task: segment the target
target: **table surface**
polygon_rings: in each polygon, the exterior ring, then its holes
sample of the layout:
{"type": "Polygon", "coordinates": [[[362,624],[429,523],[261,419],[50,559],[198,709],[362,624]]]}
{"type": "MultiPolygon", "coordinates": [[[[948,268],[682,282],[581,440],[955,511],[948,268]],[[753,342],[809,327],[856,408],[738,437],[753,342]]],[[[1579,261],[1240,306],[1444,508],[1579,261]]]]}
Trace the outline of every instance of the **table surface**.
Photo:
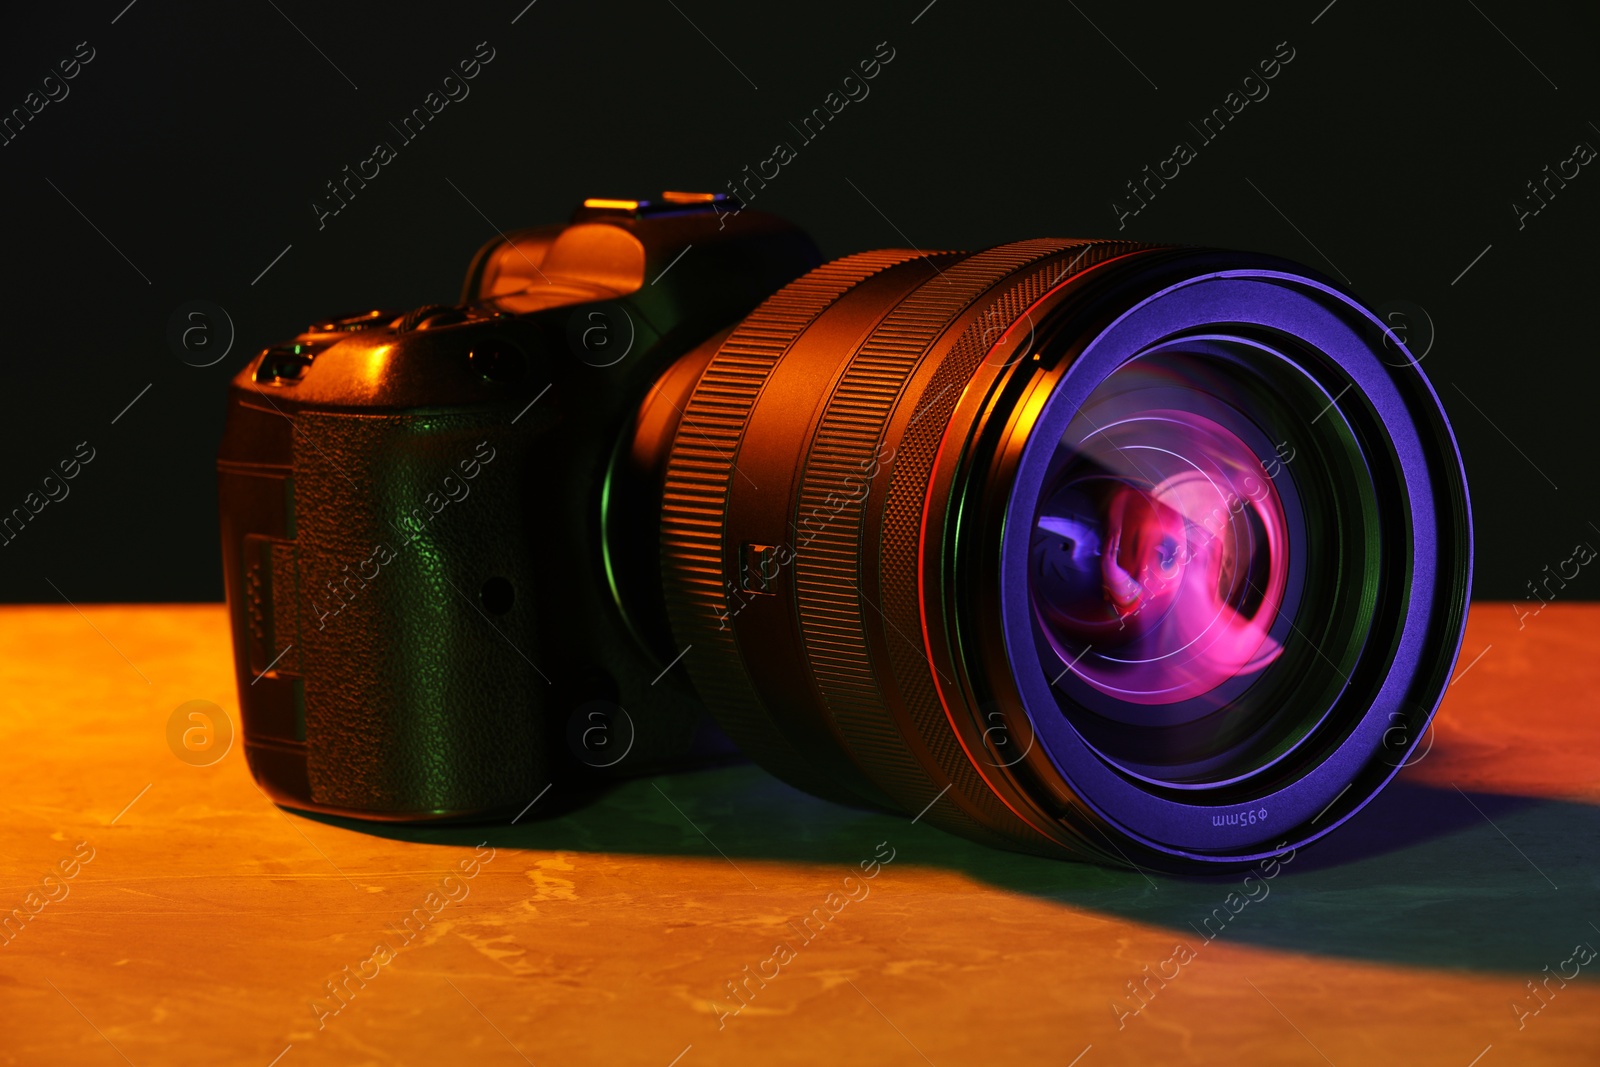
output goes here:
{"type": "Polygon", "coordinates": [[[696,1067],[710,1063],[987,1064],[1475,1064],[1600,1063],[1600,960],[1536,998],[1526,985],[1572,965],[1575,945],[1600,946],[1600,716],[1600,605],[1555,605],[1524,619],[1509,604],[1478,604],[1428,753],[1336,836],[1304,850],[1209,943],[1194,928],[1241,887],[1238,877],[1174,879],[1000,853],[897,818],[846,810],[803,795],[744,765],[627,783],[588,806],[498,829],[381,829],[281,812],[252,785],[237,745],[214,766],[188,766],[168,748],[168,719],[181,703],[199,698],[238,716],[221,605],[0,608],[0,761],[9,812],[0,829],[0,915],[25,908],[0,939],[0,1063],[139,1064],[568,1063],[696,1067]],[[868,859],[894,857],[808,941],[796,927],[868,859]],[[735,1000],[727,983],[773,969],[735,1000]]]}

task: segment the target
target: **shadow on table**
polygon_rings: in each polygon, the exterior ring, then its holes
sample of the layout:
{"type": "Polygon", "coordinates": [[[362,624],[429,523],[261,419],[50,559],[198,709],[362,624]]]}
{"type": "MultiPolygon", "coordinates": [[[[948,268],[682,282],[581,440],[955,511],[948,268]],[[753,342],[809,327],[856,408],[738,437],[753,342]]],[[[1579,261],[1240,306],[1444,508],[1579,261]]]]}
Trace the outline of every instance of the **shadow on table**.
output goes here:
{"type": "Polygon", "coordinates": [[[1197,947],[1206,929],[1222,940],[1314,954],[1432,967],[1536,974],[1547,963],[1561,961],[1580,940],[1600,944],[1600,880],[1594,847],[1600,840],[1600,807],[1548,799],[1473,793],[1396,781],[1337,833],[1299,852],[1263,890],[1252,880],[1253,902],[1241,905],[1244,875],[1182,878],[1044,859],[990,849],[896,816],[853,810],[801,794],[749,764],[628,782],[561,812],[546,797],[514,826],[405,826],[309,816],[359,832],[415,842],[606,853],[764,860],[822,865],[849,874],[885,840],[896,850],[895,864],[949,868],[1001,889],[1171,929],[1175,937],[1197,947]]]}

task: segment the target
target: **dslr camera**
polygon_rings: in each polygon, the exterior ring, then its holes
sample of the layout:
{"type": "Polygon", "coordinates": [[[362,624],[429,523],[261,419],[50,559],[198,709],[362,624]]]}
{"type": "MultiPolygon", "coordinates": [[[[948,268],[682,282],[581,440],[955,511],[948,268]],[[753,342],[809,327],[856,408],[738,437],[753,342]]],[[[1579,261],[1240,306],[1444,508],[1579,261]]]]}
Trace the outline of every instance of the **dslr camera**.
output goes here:
{"type": "Polygon", "coordinates": [[[519,813],[555,782],[572,788],[741,753],[797,788],[846,804],[907,813],[989,845],[1066,858],[1170,870],[1234,869],[1300,846],[1346,822],[1417,752],[1459,652],[1471,574],[1470,514],[1459,449],[1418,359],[1374,311],[1322,274],[1272,256],[1108,239],[1034,239],[974,252],[879,249],[825,262],[802,230],[713,194],[666,192],[654,201],[587,199],[566,224],[501,234],[473,257],[458,303],[331,317],[256,356],[232,381],[218,464],[222,545],[247,762],[261,788],[286,807],[372,820],[489,820],[519,813]]]}

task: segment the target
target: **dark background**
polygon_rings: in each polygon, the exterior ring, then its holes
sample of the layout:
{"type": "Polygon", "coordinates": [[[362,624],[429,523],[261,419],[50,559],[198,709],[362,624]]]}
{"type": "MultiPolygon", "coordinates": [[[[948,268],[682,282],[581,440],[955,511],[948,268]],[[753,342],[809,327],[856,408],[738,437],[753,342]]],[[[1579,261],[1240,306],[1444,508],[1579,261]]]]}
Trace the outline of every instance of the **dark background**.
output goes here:
{"type": "MultiPolygon", "coordinates": [[[[1475,502],[1478,597],[1513,598],[1585,540],[1600,547],[1594,471],[1593,239],[1600,216],[1600,162],[1592,163],[1520,231],[1511,203],[1584,140],[1600,149],[1594,17],[1559,4],[1493,1],[1407,5],[1359,0],[1156,7],[1103,0],[1009,5],[956,0],[770,6],[709,0],[400,5],[258,0],[226,5],[117,0],[3,16],[0,113],[8,113],[84,40],[96,56],[0,155],[7,324],[0,513],[8,513],[84,440],[96,457],[0,554],[0,601],[205,601],[221,598],[213,471],[226,381],[259,349],[326,313],[454,300],[468,258],[495,230],[561,220],[584,195],[650,196],[662,188],[718,189],[789,140],[800,153],[753,203],[806,226],[830,257],[870,247],[975,248],[1026,237],[1112,235],[1123,184],[1188,140],[1200,153],[1122,232],[1126,237],[1272,251],[1345,278],[1369,302],[1422,308],[1436,336],[1424,363],[1461,439],[1475,502]],[[166,342],[169,317],[195,298],[225,307],[238,333],[228,357],[206,369],[185,365],[166,342]],[[484,40],[496,57],[412,144],[401,147],[391,128],[484,40]],[[803,146],[790,128],[885,40],[896,56],[814,143],[803,146]],[[1211,145],[1191,128],[1286,40],[1295,58],[1211,145]],[[320,232],[311,201],[385,139],[400,155],[320,232]]],[[[1600,577],[1585,570],[1560,595],[1595,598],[1600,577]]]]}

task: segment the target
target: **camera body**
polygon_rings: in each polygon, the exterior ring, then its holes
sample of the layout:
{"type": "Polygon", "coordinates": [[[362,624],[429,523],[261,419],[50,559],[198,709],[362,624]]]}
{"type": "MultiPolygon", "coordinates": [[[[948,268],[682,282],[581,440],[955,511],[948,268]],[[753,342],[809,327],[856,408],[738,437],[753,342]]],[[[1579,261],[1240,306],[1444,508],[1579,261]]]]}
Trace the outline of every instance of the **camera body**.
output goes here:
{"type": "Polygon", "coordinates": [[[732,327],[764,298],[821,261],[810,238],[781,219],[746,209],[731,227],[720,195],[668,193],[658,202],[586,200],[567,225],[517,231],[491,241],[474,257],[458,304],[329,319],[258,355],[232,382],[218,465],[225,589],[231,618],[246,757],[258,784],[283,806],[372,819],[412,820],[482,815],[523,808],[553,782],[647,771],[727,749],[674,659],[659,583],[659,519],[625,488],[659,481],[661,457],[636,441],[672,438],[673,405],[643,404],[648,393],[672,390],[674,362],[732,327]],[[639,427],[644,410],[671,425],[639,427]]]}

